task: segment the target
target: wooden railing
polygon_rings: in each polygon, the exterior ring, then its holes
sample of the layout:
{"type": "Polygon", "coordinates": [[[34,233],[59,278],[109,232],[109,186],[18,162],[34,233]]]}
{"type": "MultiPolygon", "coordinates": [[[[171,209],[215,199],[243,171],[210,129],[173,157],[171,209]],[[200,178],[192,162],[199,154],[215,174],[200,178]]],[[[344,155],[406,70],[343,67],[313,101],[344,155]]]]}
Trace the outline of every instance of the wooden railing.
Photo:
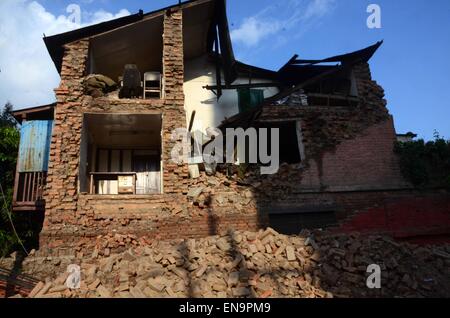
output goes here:
{"type": "Polygon", "coordinates": [[[39,171],[33,172],[21,172],[17,173],[16,177],[16,181],[14,191],[14,206],[27,205],[36,205],[37,201],[43,201],[43,193],[46,182],[47,172],[39,171]]]}

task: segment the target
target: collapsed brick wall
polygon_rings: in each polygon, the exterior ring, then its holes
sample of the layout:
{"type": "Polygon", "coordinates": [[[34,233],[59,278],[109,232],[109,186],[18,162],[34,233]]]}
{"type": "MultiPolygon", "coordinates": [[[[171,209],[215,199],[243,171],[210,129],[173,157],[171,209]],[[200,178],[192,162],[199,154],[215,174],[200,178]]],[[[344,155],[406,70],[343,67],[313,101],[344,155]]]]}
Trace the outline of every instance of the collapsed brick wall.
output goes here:
{"type": "MultiPolygon", "coordinates": [[[[97,197],[81,196],[80,203],[95,208],[94,218],[82,217],[86,224],[79,223],[76,229],[68,227],[52,237],[45,237],[39,252],[42,255],[74,255],[79,251],[89,252],[93,250],[97,237],[118,234],[151,241],[194,238],[198,238],[214,235],[224,235],[230,230],[247,230],[254,231],[271,225],[267,208],[268,202],[254,198],[247,202],[240,196],[226,192],[221,192],[214,195],[210,205],[201,208],[193,202],[180,204],[173,203],[176,195],[137,198],[132,196],[124,198],[109,196],[102,198],[97,197]],[[178,206],[180,210],[167,211],[168,206],[178,206]],[[234,200],[235,204],[229,203],[234,200]]],[[[292,197],[271,209],[273,211],[284,206],[295,206],[299,208],[326,204],[335,206],[338,223],[329,230],[341,233],[361,232],[369,234],[386,234],[398,237],[445,234],[450,230],[448,220],[450,209],[450,197],[447,192],[432,191],[402,190],[394,191],[382,191],[330,192],[306,193],[296,198],[292,197]]]]}
{"type": "Polygon", "coordinates": [[[266,185],[265,192],[272,194],[274,198],[306,191],[347,191],[391,189],[406,188],[410,186],[403,178],[400,172],[397,158],[393,151],[396,135],[392,118],[387,111],[383,88],[372,80],[368,63],[363,63],[355,66],[354,71],[359,101],[358,105],[341,107],[333,106],[302,106],[298,97],[298,93],[294,93],[281,104],[274,104],[264,108],[261,116],[258,120],[258,126],[268,122],[295,121],[300,122],[302,138],[306,159],[299,164],[289,165],[283,165],[277,175],[257,177],[266,185]]]}
{"type": "MultiPolygon", "coordinates": [[[[372,125],[358,133],[357,137],[343,139],[338,143],[317,153],[311,152],[315,147],[311,147],[310,128],[307,119],[303,119],[303,113],[298,117],[302,125],[302,130],[305,136],[304,145],[306,152],[306,160],[298,164],[281,164],[278,174],[263,176],[249,174],[245,181],[252,183],[258,180],[261,184],[260,188],[270,197],[277,198],[300,194],[306,191],[358,191],[406,188],[411,187],[404,180],[401,174],[397,158],[394,152],[395,132],[392,119],[389,117],[385,120],[372,125]]],[[[344,113],[338,113],[334,110],[324,110],[321,115],[322,118],[328,118],[330,122],[349,124],[344,113]]],[[[339,136],[339,130],[334,130],[333,136],[339,136]]]]}
{"type": "Polygon", "coordinates": [[[369,67],[365,64],[358,65],[354,71],[361,103],[354,109],[342,107],[300,107],[294,103],[295,96],[288,100],[288,104],[267,107],[261,120],[277,118],[297,118],[301,123],[307,161],[298,165],[283,165],[277,175],[266,177],[258,176],[243,182],[234,175],[230,177],[218,172],[215,176],[206,176],[204,172],[199,179],[188,179],[187,165],[179,165],[169,161],[175,141],[170,137],[175,128],[186,127],[183,85],[184,75],[182,25],[182,11],[174,11],[164,16],[163,57],[164,98],[160,100],[121,100],[104,97],[94,98],[84,94],[82,85],[88,56],[89,40],[82,40],[66,45],[59,88],[55,90],[58,103],[56,107],[55,123],[51,146],[48,183],[45,196],[46,202],[46,215],[41,240],[41,248],[48,253],[58,247],[72,248],[82,241],[92,241],[97,235],[111,233],[127,233],[146,236],[156,239],[169,239],[181,237],[199,237],[226,232],[229,228],[254,230],[268,225],[268,216],[262,212],[275,205],[283,204],[300,207],[314,205],[337,204],[346,212],[338,217],[343,217],[359,208],[357,201],[366,207],[375,205],[381,198],[390,196],[382,192],[368,193],[341,192],[348,191],[400,188],[405,185],[400,175],[392,149],[395,136],[392,120],[386,109],[383,90],[371,79],[369,67]],[[163,184],[164,194],[149,196],[99,196],[77,193],[80,145],[83,116],[84,112],[95,113],[137,113],[162,114],[163,184]]]}

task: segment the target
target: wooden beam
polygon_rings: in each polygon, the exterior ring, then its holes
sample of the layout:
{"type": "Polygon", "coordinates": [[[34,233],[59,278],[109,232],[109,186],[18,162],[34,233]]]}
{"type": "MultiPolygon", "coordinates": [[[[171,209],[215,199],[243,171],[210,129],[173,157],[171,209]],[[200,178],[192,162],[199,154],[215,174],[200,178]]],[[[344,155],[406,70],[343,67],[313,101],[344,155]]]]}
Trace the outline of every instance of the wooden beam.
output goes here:
{"type": "MultiPolygon", "coordinates": [[[[279,83],[253,83],[251,84],[239,84],[231,85],[223,87],[223,89],[228,90],[244,88],[258,88],[275,87],[279,87],[283,85],[279,83]]],[[[214,85],[213,86],[209,85],[203,86],[204,89],[213,90],[215,90],[219,87],[214,85]]]]}
{"type": "Polygon", "coordinates": [[[220,44],[221,54],[223,61],[223,66],[226,84],[229,85],[235,80],[237,76],[237,72],[234,68],[235,61],[229,29],[226,8],[226,0],[216,0],[216,11],[218,22],[218,31],[220,40],[220,44]]]}
{"type": "Polygon", "coordinates": [[[193,124],[195,119],[196,111],[194,110],[191,114],[189,125],[188,131],[191,132],[192,128],[193,128],[193,124]]]}
{"type": "Polygon", "coordinates": [[[18,195],[19,181],[20,176],[19,169],[19,158],[17,158],[16,166],[15,177],[14,183],[13,198],[13,203],[17,202],[18,195]]]}
{"type": "Polygon", "coordinates": [[[221,75],[221,63],[218,57],[219,57],[219,39],[218,35],[217,28],[215,28],[214,48],[214,49],[216,56],[215,67],[216,65],[216,84],[217,88],[216,91],[217,101],[219,100],[222,95],[222,87],[221,80],[222,82],[221,75]]]}
{"type": "Polygon", "coordinates": [[[335,99],[336,99],[359,102],[359,98],[354,96],[345,96],[329,94],[311,93],[306,93],[307,96],[322,98],[335,99]]]}
{"type": "Polygon", "coordinates": [[[338,66],[335,68],[320,74],[300,83],[299,84],[276,95],[267,99],[266,100],[264,104],[266,105],[286,97],[295,92],[307,86],[315,83],[327,77],[345,69],[347,69],[357,62],[351,64],[338,66]]]}
{"type": "Polygon", "coordinates": [[[282,72],[285,68],[293,63],[298,57],[298,56],[296,53],[283,67],[282,66],[278,72],[282,72]]]}

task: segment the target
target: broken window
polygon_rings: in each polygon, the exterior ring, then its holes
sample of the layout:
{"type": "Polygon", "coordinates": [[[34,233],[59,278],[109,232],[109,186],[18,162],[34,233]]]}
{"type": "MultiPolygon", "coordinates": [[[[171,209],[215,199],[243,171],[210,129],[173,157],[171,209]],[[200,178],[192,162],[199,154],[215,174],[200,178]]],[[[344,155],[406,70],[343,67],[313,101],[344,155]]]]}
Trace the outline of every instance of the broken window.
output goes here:
{"type": "Polygon", "coordinates": [[[239,112],[242,113],[247,111],[260,104],[264,101],[264,91],[259,89],[242,88],[237,90],[238,94],[238,102],[239,112]]]}
{"type": "Polygon", "coordinates": [[[150,194],[161,193],[161,120],[161,114],[86,114],[84,120],[80,156],[80,192],[95,194],[150,194]]]}
{"type": "Polygon", "coordinates": [[[275,128],[279,129],[279,147],[280,163],[294,164],[302,162],[301,153],[301,139],[299,143],[299,138],[300,138],[298,129],[299,129],[297,121],[281,121],[279,122],[265,122],[259,127],[268,129],[268,152],[271,153],[271,129],[275,128]]]}
{"type": "MultiPolygon", "coordinates": [[[[279,163],[295,164],[301,162],[304,157],[304,149],[302,140],[300,122],[293,120],[288,121],[260,122],[255,126],[256,131],[253,135],[250,130],[247,130],[244,141],[245,152],[240,152],[239,149],[238,137],[234,136],[235,152],[235,159],[240,163],[255,163],[262,164],[260,156],[263,151],[259,149],[261,140],[260,129],[267,129],[267,149],[267,155],[273,157],[272,136],[272,129],[278,129],[279,135],[278,143],[279,157],[279,163]],[[252,154],[256,153],[257,157],[250,155],[252,154]],[[239,152],[241,155],[243,157],[239,157],[239,152]]],[[[231,138],[228,134],[225,138],[231,138]]]]}

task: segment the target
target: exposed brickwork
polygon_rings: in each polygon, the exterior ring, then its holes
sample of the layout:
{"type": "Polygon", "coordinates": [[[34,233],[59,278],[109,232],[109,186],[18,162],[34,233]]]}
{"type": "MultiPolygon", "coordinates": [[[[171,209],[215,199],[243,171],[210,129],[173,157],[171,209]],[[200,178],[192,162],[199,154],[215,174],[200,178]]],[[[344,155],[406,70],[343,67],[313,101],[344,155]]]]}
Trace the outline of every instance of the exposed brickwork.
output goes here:
{"type": "Polygon", "coordinates": [[[307,188],[318,188],[326,190],[333,190],[337,191],[348,190],[353,191],[357,190],[384,189],[403,187],[409,186],[403,180],[399,168],[396,157],[393,151],[395,139],[395,131],[393,125],[393,120],[389,119],[369,127],[365,130],[356,138],[341,142],[333,151],[325,152],[321,158],[313,158],[308,161],[308,168],[303,172],[303,176],[301,182],[301,186],[307,188]]]}
{"type": "Polygon", "coordinates": [[[178,111],[164,111],[163,126],[163,135],[164,193],[186,193],[187,189],[186,180],[188,176],[187,166],[184,165],[180,166],[170,162],[170,153],[173,148],[175,141],[172,141],[171,136],[172,132],[177,128],[181,128],[186,127],[186,118],[184,110],[184,95],[183,88],[184,74],[182,18],[182,10],[166,13],[164,21],[163,50],[163,72],[165,96],[165,106],[171,106],[178,111]]]}
{"type": "Polygon", "coordinates": [[[83,93],[82,80],[85,73],[89,44],[87,40],[77,42],[66,45],[65,54],[62,65],[60,86],[55,90],[57,101],[53,131],[50,149],[50,156],[46,190],[44,196],[46,203],[46,210],[44,224],[44,231],[50,226],[58,225],[62,226],[62,221],[76,223],[77,196],[79,157],[82,123],[82,115],[83,93]]]}
{"type": "MultiPolygon", "coordinates": [[[[260,123],[277,120],[300,121],[302,133],[302,142],[305,149],[306,161],[299,165],[291,165],[283,166],[277,175],[267,177],[267,186],[271,188],[270,193],[277,192],[278,185],[282,182],[284,186],[280,189],[284,194],[308,191],[348,191],[399,188],[409,187],[402,177],[398,165],[397,158],[393,151],[396,134],[392,118],[388,113],[383,90],[376,82],[372,80],[368,64],[363,63],[353,67],[360,101],[356,107],[317,106],[313,105],[304,107],[298,104],[299,98],[292,96],[281,105],[276,104],[265,108],[259,120],[260,123]]],[[[280,193],[276,193],[273,197],[279,197],[280,193]]]]}
{"type": "Polygon", "coordinates": [[[95,98],[83,94],[83,82],[90,41],[84,40],[66,45],[59,89],[55,90],[58,103],[56,107],[55,126],[52,138],[48,179],[46,193],[46,217],[41,239],[42,253],[72,253],[74,247],[91,244],[98,235],[112,233],[133,234],[155,239],[189,238],[223,233],[231,228],[241,230],[255,230],[268,224],[267,215],[262,212],[283,204],[300,208],[305,206],[331,204],[338,206],[339,218],[345,218],[348,214],[374,206],[389,198],[396,198],[400,195],[410,196],[415,194],[407,190],[400,192],[386,192],[382,190],[403,188],[408,185],[401,178],[395,156],[392,151],[395,135],[392,119],[387,112],[383,89],[371,79],[368,64],[359,65],[354,69],[360,101],[358,107],[300,107],[291,101],[286,104],[266,107],[261,119],[292,119],[300,121],[307,160],[297,165],[283,165],[277,175],[256,178],[245,184],[234,176],[228,179],[223,174],[208,177],[203,173],[199,179],[189,179],[187,166],[171,162],[171,152],[175,143],[171,136],[174,129],[186,127],[183,86],[184,76],[182,24],[182,11],[166,13],[164,20],[163,57],[164,98],[160,100],[123,100],[106,97],[95,98]],[[83,116],[85,112],[98,113],[162,114],[163,194],[150,196],[97,196],[78,193],[79,156],[83,116]],[[195,198],[189,198],[188,191],[194,188],[202,188],[201,194],[195,198]]]}
{"type": "Polygon", "coordinates": [[[78,181],[79,156],[83,116],[84,112],[100,112],[155,113],[162,114],[163,118],[162,129],[163,139],[162,143],[163,175],[163,186],[165,194],[186,194],[188,173],[186,166],[170,163],[170,152],[175,142],[171,138],[171,133],[175,128],[186,127],[184,108],[183,80],[184,76],[182,26],[182,11],[175,11],[165,16],[164,25],[163,55],[164,99],[155,101],[144,100],[115,100],[104,98],[94,99],[90,96],[84,95],[82,83],[84,77],[88,56],[89,40],[82,40],[66,45],[61,74],[61,82],[59,88],[55,90],[57,102],[54,127],[51,145],[49,170],[45,195],[46,205],[46,215],[41,240],[45,245],[46,237],[57,236],[65,232],[77,232],[80,226],[88,223],[91,208],[84,199],[79,202],[78,181]]]}

